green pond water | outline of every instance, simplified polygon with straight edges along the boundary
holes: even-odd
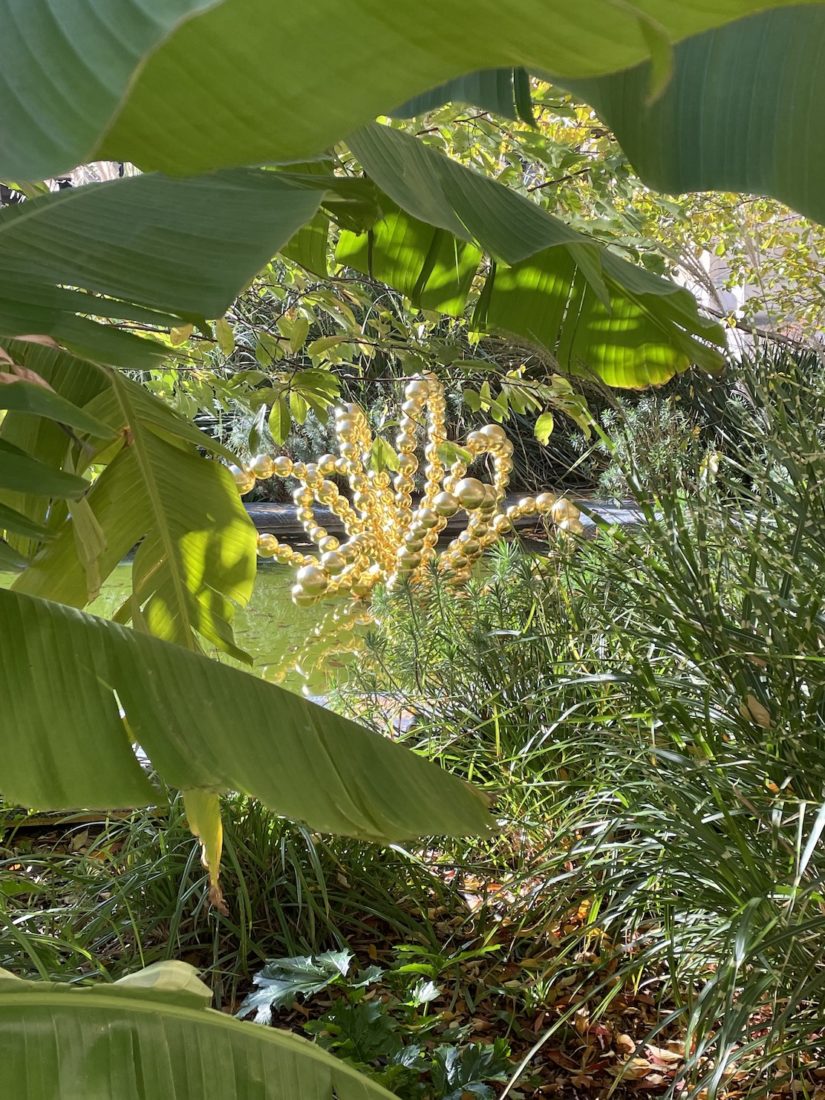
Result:
[[[294,583],[290,568],[260,562],[252,598],[247,608],[238,611],[235,622],[236,639],[239,646],[251,655],[254,661],[253,671],[265,678],[272,678],[291,647],[298,644],[323,616],[325,610],[312,608],[304,609],[295,607],[290,598],[290,587]],[[117,568],[104,585],[98,598],[88,609],[91,613],[110,618],[128,596],[131,589],[131,564],[125,563]],[[302,683],[299,677],[289,675],[282,685],[299,691]],[[0,574],[0,585],[7,588],[14,579],[14,574]],[[223,655],[219,659],[236,664]]]

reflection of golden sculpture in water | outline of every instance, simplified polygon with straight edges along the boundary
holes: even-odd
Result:
[[[443,386],[432,373],[408,381],[396,441],[397,469],[394,475],[371,468],[375,444],[363,410],[353,403],[335,410],[335,426],[339,455],[327,454],[306,465],[283,456],[258,455],[246,469],[232,468],[240,493],[248,493],[257,479],[294,477],[300,484],[293,494],[297,513],[310,541],[316,544],[320,556],[306,554],[281,543],[272,534],[262,534],[258,541],[258,554],[298,568],[291,598],[301,607],[332,596],[366,598],[380,582],[394,588],[401,579],[421,583],[433,562],[449,583],[464,584],[481,554],[520,517],[539,515],[552,519],[562,531],[581,533],[580,511],[568,500],[545,492],[505,508],[504,501],[512,465],[512,446],[502,428],[492,423],[469,434],[462,449],[446,443],[446,412]],[[342,522],[347,536],[342,543],[316,522],[313,502],[327,506]],[[468,517],[465,529],[438,554],[438,539],[449,518],[464,510]],[[493,475],[491,484],[465,475],[470,461],[484,455],[492,457]],[[413,500],[414,479],[419,467],[418,445],[424,430],[424,492],[416,505]],[[344,476],[351,489],[351,500],[341,493],[329,474]]]

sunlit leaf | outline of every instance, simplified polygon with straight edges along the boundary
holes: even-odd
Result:
[[[303,160],[331,147],[359,125],[428,90],[473,71],[515,66],[572,78],[623,70],[642,61],[651,53],[639,17],[662,27],[662,36],[674,41],[764,9],[766,0],[718,0],[712,5],[694,0],[647,0],[643,6],[609,0],[525,0],[516,6],[486,1],[469,7],[457,0],[398,0],[389,19],[377,18],[371,0],[349,0],[345,10],[333,3],[310,9],[263,0],[106,0],[77,0],[54,20],[50,0],[4,0],[0,7],[0,90],[5,107],[0,153],[0,175],[40,180],[94,159],[126,160],[148,169],[186,174],[234,165]],[[115,11],[119,34],[112,32]]]
[[[554,417],[552,411],[546,411],[539,416],[536,421],[534,431],[537,440],[544,445],[548,443],[554,428]]]
[[[258,798],[275,812],[319,831],[392,842],[424,834],[463,834],[489,828],[485,797],[459,780],[400,745],[278,687],[225,664],[65,606],[0,589],[0,683],[5,717],[0,726],[0,791],[9,802],[43,808],[135,806],[153,801],[157,796],[135,756],[130,738],[135,738],[166,782],[181,789],[236,790]],[[72,685],[71,691],[54,691],[55,678]]]

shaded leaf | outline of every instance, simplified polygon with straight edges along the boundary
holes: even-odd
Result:
[[[533,118],[528,75],[524,69],[497,69],[475,72],[455,79],[414,97],[388,113],[395,118],[408,118],[427,113],[447,103],[453,102],[471,105],[504,117],[533,123]]]
[[[274,685],[184,649],[59,604],[0,589],[0,692],[4,701],[4,721],[0,725],[0,790],[10,802],[39,808],[126,807],[151,803],[157,796],[133,752],[133,737],[167,783],[181,789],[236,790],[256,797],[277,813],[320,831],[393,842],[419,835],[485,832],[491,826],[482,794],[403,747]],[[58,679],[72,690],[55,691]]]
[[[237,293],[317,210],[322,195],[316,182],[305,185],[282,174],[251,169],[240,169],[192,179],[167,178],[151,174],[54,192],[19,205],[0,209],[0,247],[4,256],[0,282],[0,334],[11,336],[37,330],[94,359],[143,366],[169,351],[164,345],[94,323],[89,317],[111,317],[173,328],[176,317],[189,321],[222,316]]]
[[[24,494],[28,493],[48,495],[60,497],[80,497],[89,486],[84,479],[51,467],[32,457],[22,450],[5,440],[0,439],[0,488]]]
[[[7,409],[47,418],[74,428],[79,431],[101,438],[114,438],[112,429],[62,397],[49,387],[34,384],[28,381],[18,380],[0,386],[0,408]]]
[[[765,12],[729,26],[688,39],[673,49],[673,74],[658,99],[647,102],[652,77],[649,63],[612,76],[560,82],[593,106],[613,130],[635,168],[648,185],[666,192],[713,190],[750,192],[777,198],[825,225],[825,193],[819,183],[825,173],[825,115],[817,106],[825,101],[825,69],[819,61],[825,48],[825,5],[815,4]]]
[[[215,324],[215,332],[218,345],[222,353],[227,356],[231,355],[235,346],[234,330],[230,322],[225,318],[219,318]]]
[[[285,442],[291,427],[291,416],[289,402],[282,394],[273,402],[268,421],[270,432],[276,444],[281,445]]]

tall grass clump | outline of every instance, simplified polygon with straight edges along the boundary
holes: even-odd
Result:
[[[419,717],[409,737],[454,769],[495,791],[503,833],[499,841],[452,852],[456,863],[484,865],[521,898],[523,927],[556,929],[573,906],[588,914],[576,944],[560,944],[558,970],[598,1013],[629,984],[644,984],[659,1004],[654,1031],[684,1040],[674,1087],[714,1097],[732,1084],[753,1093],[811,1088],[825,1061],[825,386],[811,384],[811,362],[766,355],[736,367],[693,475],[691,492],[664,471],[652,486],[631,463],[623,473],[646,519],[635,529],[605,531],[573,552],[559,549],[543,561],[513,548],[499,550],[467,596],[434,585],[422,600],[402,593],[382,607],[369,661],[359,677],[360,706],[391,696]],[[576,998],[553,1028],[563,1027],[576,1009]]]

